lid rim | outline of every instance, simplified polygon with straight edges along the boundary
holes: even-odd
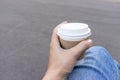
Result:
[[[59,29],[57,33],[59,35],[60,35],[73,37],[82,36],[86,35],[90,33],[91,33],[91,29],[88,29],[88,31],[82,34],[72,35],[61,33],[60,33]]]
[[[85,35],[84,37],[77,38],[79,37],[75,38],[69,37],[65,38],[64,36],[64,38],[60,36],[61,39],[68,41],[80,41],[85,39],[91,36],[91,33],[87,34],[89,35]]]

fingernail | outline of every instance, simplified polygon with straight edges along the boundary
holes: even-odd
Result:
[[[87,41],[90,43],[94,42],[90,39]]]

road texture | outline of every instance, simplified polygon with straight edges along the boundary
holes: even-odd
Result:
[[[120,1],[118,0],[0,0],[0,80],[41,80],[42,77],[47,67],[48,59],[49,48],[50,38],[52,31],[53,28],[58,24],[66,20],[70,22],[81,22],[88,23],[92,30],[93,35],[90,37],[94,40],[94,45],[100,45],[106,47],[114,58],[120,62]]]

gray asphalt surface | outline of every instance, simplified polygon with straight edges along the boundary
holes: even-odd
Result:
[[[91,38],[93,39],[94,43],[94,45],[100,45],[106,47],[114,58],[120,62],[120,1],[104,0],[0,0],[0,80],[41,80],[42,77],[47,67],[48,59],[49,48],[50,38],[52,31],[53,28],[58,24],[66,20],[70,22],[83,22],[88,23],[91,28],[92,28],[92,32],[93,34]]]

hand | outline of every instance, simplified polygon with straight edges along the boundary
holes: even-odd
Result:
[[[72,70],[78,59],[79,59],[86,49],[88,49],[91,45],[92,47],[92,40],[88,39],[88,40],[81,41],[79,44],[74,47],[70,49],[62,49],[60,46],[59,38],[56,33],[57,33],[58,27],[60,26],[58,25],[54,30],[52,36],[50,45],[50,49],[49,62],[47,71],[43,79],[44,80],[64,80],[66,79],[68,74],[71,73]],[[68,22],[64,22],[60,24],[61,26],[61,24],[65,24]]]

